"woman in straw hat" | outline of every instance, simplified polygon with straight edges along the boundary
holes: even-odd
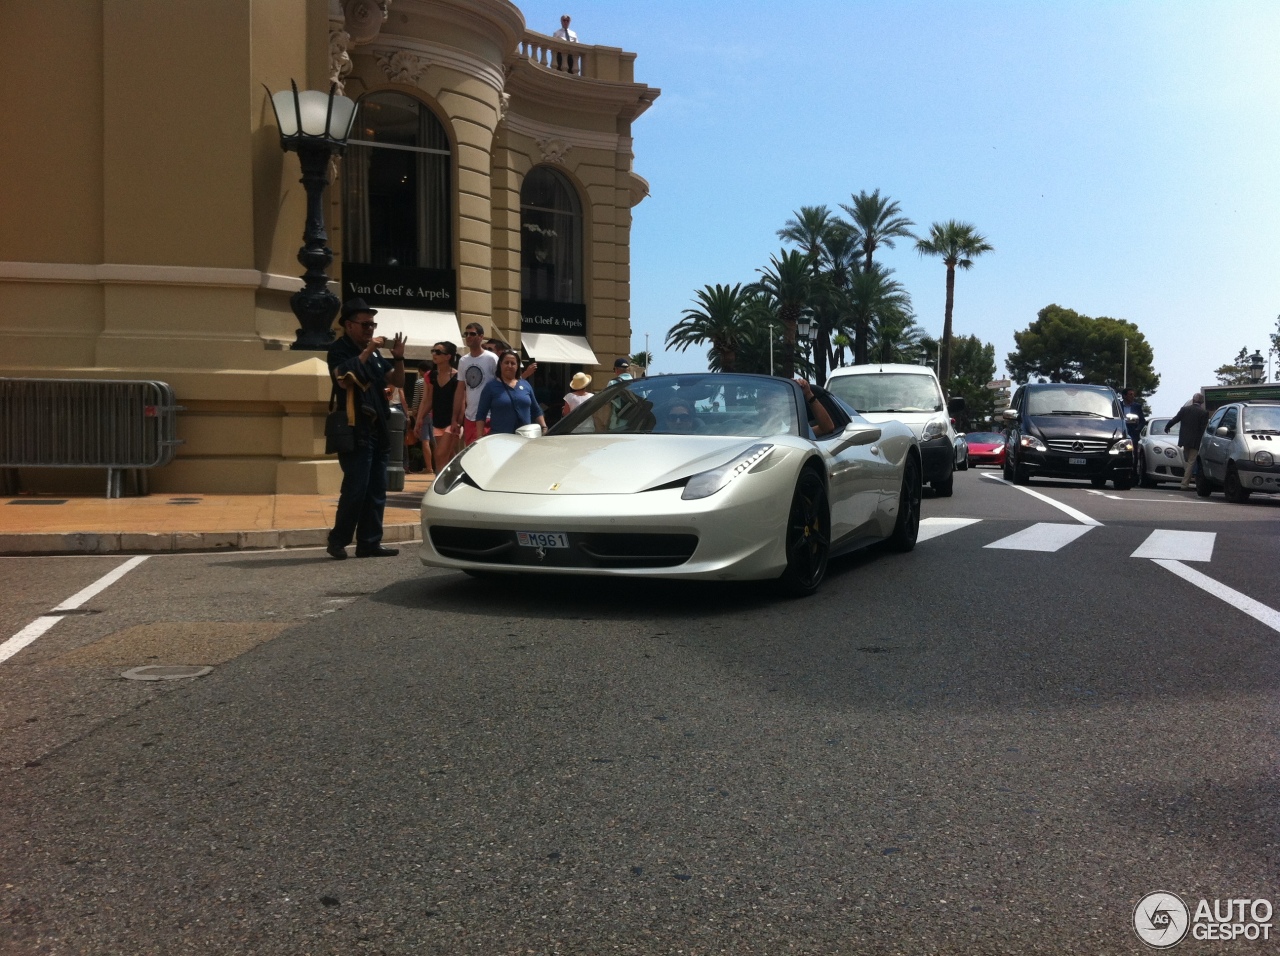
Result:
[[[574,409],[591,397],[591,393],[588,388],[592,381],[592,376],[579,370],[573,377],[570,384],[571,391],[564,396],[563,415],[567,415]]]

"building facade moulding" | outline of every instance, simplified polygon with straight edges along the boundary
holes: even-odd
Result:
[[[556,139],[570,146],[575,146],[581,149],[594,149],[616,152],[622,147],[624,138],[616,134],[585,130],[551,124],[532,119],[515,112],[508,112],[504,121],[505,128],[510,132],[526,136],[540,144],[545,140]],[[625,140],[630,151],[630,137]]]
[[[659,97],[661,90],[642,84],[602,80],[568,75],[542,67],[524,58],[518,58],[509,65],[507,88],[513,95],[526,98],[544,107],[602,113],[630,122],[643,113]]]
[[[0,281],[48,283],[136,284],[192,286],[210,288],[256,288],[291,293],[301,288],[302,278],[262,272],[258,270],[210,267],[124,264],[92,264],[0,261]],[[330,287],[337,287],[331,280]]]
[[[389,82],[413,86],[417,86],[423,74],[430,65],[429,61],[420,55],[406,50],[397,50],[390,52],[374,52],[375,60]]]
[[[390,81],[417,85],[422,73],[429,67],[438,66],[446,67],[483,82],[500,94],[504,91],[504,77],[500,67],[443,45],[412,38],[383,35],[370,49],[375,61]],[[414,73],[414,79],[406,80],[393,77],[392,70],[397,72],[408,71]]]

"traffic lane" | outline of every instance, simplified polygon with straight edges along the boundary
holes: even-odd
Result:
[[[766,602],[750,589],[503,582],[501,588],[444,573],[393,584],[366,600],[292,631],[143,713],[136,728],[117,723],[34,771],[0,780],[5,806],[19,806],[18,824],[0,842],[16,860],[13,896],[35,930],[86,940],[85,951],[334,951],[372,945],[391,951],[507,952],[522,947],[645,953],[687,949],[776,952],[1026,951],[1051,938],[1054,952],[1137,952],[1129,921],[1135,900],[1155,887],[1262,894],[1273,869],[1275,700],[1261,675],[1275,672],[1275,644],[1252,633],[1214,644],[1130,633],[1076,614],[994,628],[986,595],[995,581],[1014,607],[1028,607],[1064,577],[1040,556],[923,547],[908,556],[868,555],[837,563],[830,586],[812,601]],[[1102,548],[1075,571],[1105,615],[1160,570],[1147,561],[1126,578],[1123,563]],[[1170,611],[1194,622],[1198,606],[1175,595]],[[38,850],[13,854],[19,832]],[[86,801],[83,780],[102,782]]]
[[[0,603],[0,642],[7,640],[36,618],[46,613],[128,560],[128,556],[110,555],[85,555],[81,556],[0,557],[0,570],[6,578],[6,592]]]
[[[321,549],[286,551],[154,555],[57,622],[37,640],[0,665],[0,768],[24,767],[95,730],[175,690],[171,682],[139,682],[122,679],[124,671],[148,665],[219,665],[274,637],[297,622],[329,614],[398,578],[420,573],[415,546],[394,559],[334,561]],[[39,557],[7,559],[11,579],[29,582],[42,599],[34,605],[27,598],[14,612],[13,634],[127,559]]]
[[[993,472],[971,469],[954,475],[953,495],[945,498],[931,497],[927,491],[921,502],[921,517],[1005,518],[1013,520],[1041,521],[1046,520],[1066,520],[1058,510],[1032,496],[1020,493],[1008,494],[1010,487],[982,476]]]

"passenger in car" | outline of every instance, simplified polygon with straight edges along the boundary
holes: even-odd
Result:
[[[801,377],[795,380],[804,394],[809,423],[816,437],[820,438],[832,434],[835,430],[835,425],[828,410],[814,393],[809,382]]]

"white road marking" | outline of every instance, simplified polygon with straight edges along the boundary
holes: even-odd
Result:
[[[1038,523],[1028,528],[984,546],[987,548],[1047,552],[1055,552],[1091,530],[1092,526],[1071,525],[1052,523]]]
[[[1005,484],[1053,506],[1085,525],[1101,527],[1102,523],[1069,506],[1055,500],[1045,495],[1023,486],[1014,485],[1000,477],[994,475],[983,473],[982,477]]]
[[[1196,532],[1161,530],[1154,530],[1140,547],[1132,553],[1131,557],[1158,560],[1191,561],[1207,562],[1211,560],[1216,534],[1212,532]]]
[[[74,610],[108,587],[147,559],[147,555],[132,558],[54,608],[50,614],[39,617],[12,637],[0,644],[0,662],[7,660],[32,643],[45,633],[65,615],[57,613]]]
[[[1119,500],[1121,501],[1128,500],[1120,496],[1105,493],[1105,492],[1093,489],[1089,489],[1087,493],[1097,496],[1105,497],[1114,500]]]
[[[920,519],[917,543],[932,539],[979,522],[983,519],[971,518],[932,517]]]
[[[1280,633],[1280,612],[1248,597],[1175,560],[1157,559],[1153,562],[1163,567],[1192,584],[1252,617],[1274,630]]]

